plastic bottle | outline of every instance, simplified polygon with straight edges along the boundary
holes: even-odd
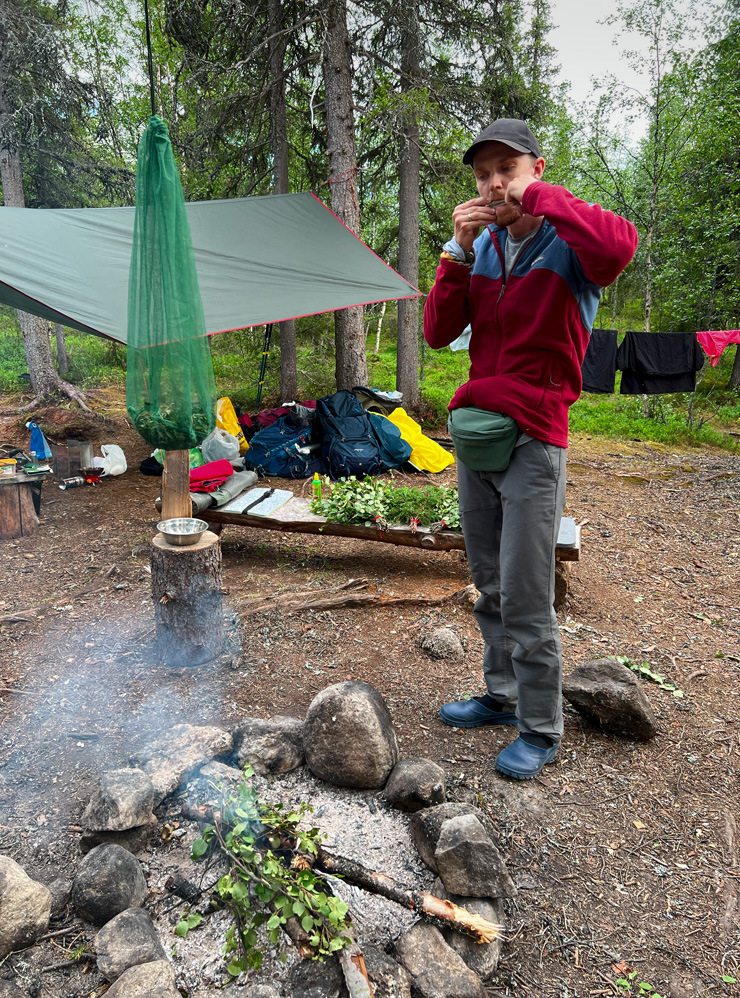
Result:
[[[312,483],[312,491],[314,496],[318,502],[321,502],[321,495],[322,485],[320,477],[318,472],[314,472]]]

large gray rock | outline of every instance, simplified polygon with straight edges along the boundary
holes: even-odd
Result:
[[[241,993],[244,998],[280,998],[280,993],[270,985],[259,984],[248,987]]]
[[[406,969],[400,964],[387,955],[384,951],[375,947],[368,947],[363,950],[366,968],[374,990],[374,998],[411,998],[411,977]]]
[[[575,668],[573,672],[563,678],[563,694],[575,709],[590,721],[609,731],[630,736],[639,740],[649,740],[657,734],[658,726],[652,708],[634,672],[613,658],[607,657],[582,663]]]
[[[176,789],[192,772],[213,759],[231,752],[233,748],[233,738],[229,732],[217,727],[181,724],[173,727],[160,737],[155,739],[137,753],[136,759],[142,770],[149,775],[155,790],[155,805]]]
[[[397,809],[408,812],[414,812],[427,807],[441,804],[446,801],[445,774],[442,768],[430,760],[422,758],[407,758],[399,761],[394,768],[386,784],[384,794],[388,802]]]
[[[479,820],[491,840],[496,843],[498,838],[491,819],[479,809],[470,804],[450,802],[420,810],[412,815],[410,826],[412,838],[423,861],[433,872],[438,873],[435,858],[435,851],[443,823],[450,818],[466,814],[472,814]]]
[[[501,854],[475,815],[468,814],[450,818],[443,823],[435,851],[435,862],[439,876],[448,891],[470,897],[512,897],[517,892]]]
[[[349,998],[349,993],[345,983],[343,972],[336,957],[331,957],[320,963],[309,960],[302,960],[295,965],[290,972],[287,992],[291,998]]]
[[[306,760],[312,772],[318,777],[334,785],[357,788],[375,788],[383,786],[398,759],[398,745],[389,711],[381,695],[366,682],[348,681],[327,687],[317,695],[309,706],[305,719],[303,736]]]
[[[148,824],[151,818],[155,800],[155,794],[151,779],[141,769],[120,769],[102,773],[99,778],[99,785],[82,816],[81,823],[86,831],[123,831]]]
[[[52,897],[51,892],[43,885],[32,880],[25,872],[22,867],[9,857],[0,856],[0,960],[17,949],[27,946],[47,930],[51,913]]]
[[[148,912],[140,908],[131,908],[122,912],[106,923],[96,936],[94,942],[98,968],[107,980],[113,982],[131,967],[166,959],[166,955]]]
[[[414,986],[424,998],[485,998],[485,993],[481,980],[447,944],[439,930],[433,926],[418,922],[396,942],[396,951],[401,962],[414,979]]]
[[[304,763],[303,738],[303,721],[297,718],[277,715],[267,720],[250,718],[240,724],[235,735],[239,739],[238,760],[240,767],[250,764],[256,773],[263,775],[287,773]]]
[[[420,648],[433,659],[441,659],[460,660],[463,656],[463,648],[460,640],[456,633],[449,628],[438,628],[421,637]]]
[[[95,924],[102,925],[126,909],[141,906],[147,895],[147,885],[140,864],[133,855],[118,845],[104,844],[94,848],[83,858],[74,881],[72,892],[72,902],[78,916]]]
[[[174,973],[171,965],[165,960],[156,961],[132,967],[124,972],[106,993],[106,998],[182,998],[174,983]]]
[[[156,816],[151,815],[147,824],[122,831],[84,831],[80,838],[80,851],[85,854],[98,845],[107,844],[113,844],[118,845],[134,855],[148,846],[157,830],[158,824]]]
[[[431,892],[436,896],[449,901],[502,927],[501,933],[492,943],[478,943],[471,938],[452,929],[441,929],[446,942],[483,981],[487,981],[495,973],[500,960],[504,942],[505,920],[504,904],[501,899],[468,897],[447,892],[442,882],[437,878],[431,888]]]

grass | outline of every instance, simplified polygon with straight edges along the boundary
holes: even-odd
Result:
[[[693,402],[693,419],[689,418],[689,394],[653,396],[650,416],[645,418],[640,397],[584,395],[570,410],[570,426],[573,433],[601,437],[642,440],[693,447],[711,446],[740,451],[740,437],[731,435],[740,427],[740,391],[727,388],[734,358],[734,350],[725,351],[716,369],[707,364],[701,372]],[[216,384],[220,395],[226,395],[248,412],[254,410],[265,331],[261,328],[221,334],[210,339]],[[420,350],[421,400],[416,414],[426,427],[440,427],[446,424],[448,400],[467,378],[469,363],[467,351],[434,350],[424,347]],[[333,391],[335,362],[332,315],[318,315],[297,322],[299,384],[304,398],[317,398]],[[126,348],[101,338],[67,330],[67,349],[70,362],[69,380],[81,387],[125,386]],[[29,385],[19,377],[27,371],[20,329],[13,311],[0,307],[0,393],[12,394]],[[368,323],[368,381],[372,387],[387,389],[395,388],[395,311],[390,306],[385,314],[379,352],[374,354],[376,319],[371,317]],[[274,330],[261,406],[279,404],[279,333]],[[52,339],[52,353],[57,349]]]

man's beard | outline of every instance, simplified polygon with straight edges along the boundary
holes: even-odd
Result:
[[[520,205],[509,202],[496,209],[496,215],[495,220],[497,225],[501,227],[505,227],[510,225],[522,218],[523,212]]]

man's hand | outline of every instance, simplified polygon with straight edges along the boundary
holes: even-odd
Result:
[[[521,204],[522,198],[525,190],[533,183],[538,182],[535,177],[527,175],[512,178],[507,186],[505,194],[505,200],[508,204],[511,202]]]
[[[455,207],[453,213],[454,237],[459,246],[468,253],[472,250],[474,242],[482,227],[490,224],[496,221],[495,210],[489,207],[489,202],[484,198],[475,198]]]

